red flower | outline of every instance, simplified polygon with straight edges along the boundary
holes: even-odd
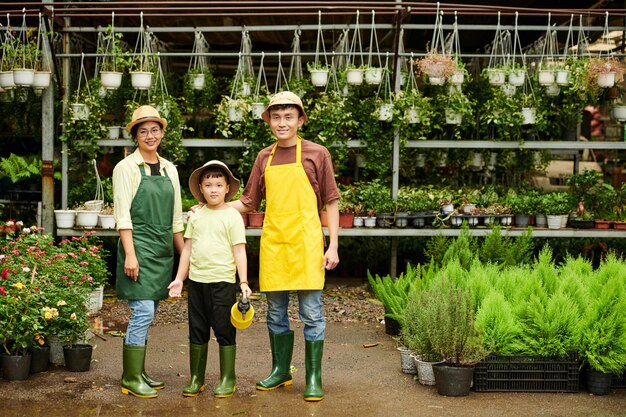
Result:
[[[7,280],[8,278],[9,270],[8,268],[4,268],[3,270],[2,268],[1,276],[3,280]]]
[[[6,291],[3,287],[0,287],[0,295],[4,296],[5,295],[7,294]]]

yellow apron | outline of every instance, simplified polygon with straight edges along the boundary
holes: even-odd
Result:
[[[322,290],[324,285],[323,253],[324,249],[324,238],[318,213],[316,196],[301,162],[301,138],[298,136],[296,147],[296,163],[270,166],[277,147],[277,143],[272,150],[265,167],[266,209],[260,244],[260,288],[261,292],[291,290]]]

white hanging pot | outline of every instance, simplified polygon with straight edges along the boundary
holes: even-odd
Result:
[[[498,153],[496,152],[491,152],[489,158],[489,160],[487,166],[489,170],[494,170],[497,162]]]
[[[350,85],[361,85],[363,82],[363,73],[361,69],[351,69],[346,72],[347,83]]]
[[[526,71],[522,69],[517,69],[519,70],[512,70],[508,75],[508,82],[510,85],[517,86],[521,86],[524,84],[526,73]]]
[[[503,85],[506,79],[504,70],[492,68],[488,70],[488,80],[491,85]]]
[[[263,117],[261,116],[265,109],[265,104],[261,102],[255,102],[251,104],[251,112],[254,118],[256,119],[260,119]]]
[[[560,92],[560,88],[556,83],[552,83],[546,87],[546,94],[549,96],[557,96]]]
[[[365,71],[365,81],[367,84],[374,85],[378,85],[381,83],[382,79],[382,68],[367,68]]]
[[[237,101],[231,101],[229,104],[229,111],[228,115],[230,121],[240,121],[242,120],[244,116],[244,112]]]
[[[13,71],[2,71],[4,72],[0,72],[0,87],[6,89],[11,89],[16,87],[13,76]]]
[[[115,89],[119,88],[122,82],[122,72],[112,71],[100,71],[100,78],[102,87],[106,89]]]
[[[366,165],[366,159],[364,155],[362,154],[357,154],[356,157],[356,161],[357,167],[362,168],[364,168]]]
[[[18,68],[20,69],[13,69],[13,78],[15,85],[19,86],[28,87],[32,86],[34,79],[34,70],[32,69]]]
[[[620,105],[618,106],[614,106],[612,109],[612,115],[615,120],[621,121],[625,121],[626,119],[626,105]]]
[[[511,97],[515,94],[517,86],[510,84],[506,83],[501,86],[502,90],[507,97]]]
[[[89,109],[87,105],[82,103],[75,103],[71,105],[72,107],[72,118],[75,120],[84,120],[88,119],[89,115]]]
[[[614,72],[609,72],[605,73],[601,73],[597,74],[597,82],[598,86],[604,88],[608,88],[612,87],[615,83],[615,77],[616,73]]]
[[[191,81],[191,85],[194,90],[201,90],[204,88],[205,78],[205,74],[201,73],[197,73],[199,74],[192,74],[190,78]]]
[[[421,122],[420,121],[419,113],[415,107],[411,107],[405,110],[405,117],[409,124],[413,124]]]
[[[416,166],[419,168],[425,168],[426,158],[425,154],[419,153],[421,154],[417,154],[416,159]]]
[[[459,86],[459,85],[463,84],[464,80],[464,72],[462,71],[456,71],[449,79],[450,84]]]
[[[393,104],[391,103],[384,103],[382,104],[381,104],[378,110],[378,117],[380,121],[391,121],[393,117]]]
[[[432,85],[443,85],[445,82],[445,77],[441,76],[433,76],[429,75],[428,78],[429,83]]]
[[[130,139],[130,134],[126,128],[127,127],[122,127],[121,130],[123,139]]]
[[[36,90],[42,90],[48,88],[51,82],[51,73],[48,71],[35,71],[34,76],[33,83],[31,87]]]
[[[458,125],[462,123],[462,114],[460,113],[455,112],[451,109],[445,109],[445,113],[446,123],[449,124],[454,125]]]
[[[145,90],[150,88],[152,84],[152,80],[153,74],[152,72],[142,72],[139,71],[130,73],[131,77],[131,84],[133,88],[141,90]]]
[[[240,92],[241,96],[247,97],[248,96],[251,94],[251,88],[249,82],[245,82],[245,80],[242,84]]]
[[[328,70],[323,70],[317,69],[319,70],[312,70],[310,71],[311,75],[311,82],[314,86],[319,87],[327,86],[326,85],[328,81],[328,74],[329,74]]]
[[[478,152],[473,152],[472,154],[471,167],[477,169],[481,169],[484,164],[484,159],[482,154]],[[470,211],[465,213],[471,213],[475,207],[475,205],[466,204],[464,207],[464,211],[468,206],[474,206],[469,208]]]
[[[536,109],[534,108],[527,107],[523,107],[521,112],[523,117],[523,121],[522,124],[533,124],[535,123],[536,115]]]
[[[549,85],[553,85],[555,82],[555,75],[553,70],[539,70],[538,73],[538,81],[540,85],[549,86]]]
[[[565,86],[569,85],[570,81],[570,71],[565,69],[561,69],[556,72],[556,83],[560,86]]]
[[[119,126],[108,126],[109,135],[109,139],[113,140],[118,139],[119,140],[121,127]]]

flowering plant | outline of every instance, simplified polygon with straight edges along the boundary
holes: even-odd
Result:
[[[415,61],[422,73],[426,74],[430,77],[442,77],[448,79],[458,71],[458,65],[451,55],[429,52],[422,58]]]
[[[42,327],[42,323],[39,319],[39,308],[41,297],[41,291],[33,285],[27,285],[21,282],[16,282],[7,286],[0,286],[0,324],[0,340],[2,344],[4,353],[8,355],[20,355],[24,354],[38,343]]]

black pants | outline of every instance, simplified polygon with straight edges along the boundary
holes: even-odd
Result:
[[[220,346],[236,345],[236,330],[230,321],[230,311],[232,306],[236,301],[236,284],[223,282],[215,283],[200,283],[189,280],[188,285],[188,313],[190,342],[199,345],[208,343],[210,339],[210,329],[212,328],[217,341]]]

